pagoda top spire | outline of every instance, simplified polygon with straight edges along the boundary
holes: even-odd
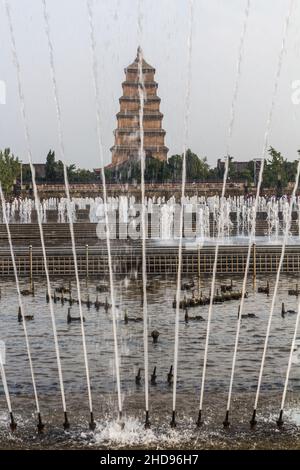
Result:
[[[135,59],[133,63],[128,66],[125,70],[135,70],[135,72],[138,68],[139,62],[142,58],[142,67],[143,71],[147,70],[148,71],[154,71],[155,73],[155,68],[146,62],[143,56],[143,52],[141,46],[139,45],[137,49],[137,54]]]

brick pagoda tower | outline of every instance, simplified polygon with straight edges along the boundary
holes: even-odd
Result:
[[[137,56],[134,62],[125,69],[126,79],[122,84],[123,92],[123,96],[119,99],[120,105],[120,111],[117,115],[117,128],[114,132],[115,140],[115,145],[111,148],[112,156],[112,164],[108,166],[116,166],[131,159],[137,159],[139,154],[140,140],[139,117],[140,102],[138,86],[139,78],[139,58],[142,50],[138,47]],[[144,139],[144,149],[146,156],[151,156],[160,160],[167,160],[168,148],[164,145],[164,141],[166,132],[162,128],[162,123],[163,115],[159,109],[161,100],[157,95],[157,89],[158,85],[154,79],[155,69],[142,58],[142,68],[145,91],[143,117]]]

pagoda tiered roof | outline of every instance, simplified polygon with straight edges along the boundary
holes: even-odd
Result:
[[[144,150],[145,154],[161,160],[167,160],[168,148],[164,145],[164,140],[166,132],[162,127],[163,114],[161,113],[159,108],[161,100],[157,93],[158,83],[154,80],[155,68],[148,64],[143,57],[141,49],[138,48],[136,59],[125,69],[126,79],[122,84],[123,90],[123,95],[119,98],[120,110],[117,114],[118,125],[114,132],[115,140],[115,144],[111,147],[112,155],[112,166],[122,163],[131,159],[136,159],[140,154],[140,133],[144,132]],[[145,91],[145,95],[143,101],[143,127],[141,131],[140,127],[140,113],[141,99],[139,93],[139,88],[141,82]],[[140,73],[142,69],[143,79],[141,80]]]

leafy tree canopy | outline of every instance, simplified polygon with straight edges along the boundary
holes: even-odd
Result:
[[[263,177],[263,186],[271,188],[285,188],[289,181],[294,181],[296,173],[297,165],[297,161],[291,162],[284,158],[282,154],[278,151],[277,151],[272,147],[270,147],[268,153],[268,157],[265,163]]]
[[[3,150],[5,151],[0,151],[0,181],[4,192],[7,193],[11,192],[13,186],[20,174],[20,163],[17,157],[11,154],[9,147]]]
[[[263,186],[267,188],[274,188],[278,194],[287,186],[288,182],[296,180],[297,161],[290,162],[278,151],[270,146],[268,153],[268,157],[265,162],[263,177]],[[182,178],[183,154],[175,154],[166,161],[161,161],[147,154],[145,161],[145,182],[150,183],[164,183],[181,182]],[[223,179],[223,166],[209,167],[206,157],[200,157],[188,149],[185,154],[186,164],[186,182],[195,182]],[[141,178],[141,164],[137,159],[131,159],[116,167],[105,169],[107,183],[139,183]],[[12,189],[14,182],[20,178],[20,161],[11,153],[10,149],[0,150],[0,181],[5,192],[9,193]],[[61,160],[55,160],[55,151],[49,150],[46,159],[44,182],[64,183],[64,167]],[[249,183],[254,181],[254,168],[253,160],[241,165],[236,165],[232,157],[230,157],[229,166],[228,180],[245,181]],[[97,177],[93,171],[78,168],[73,164],[66,166],[69,183],[84,183],[95,182]],[[31,182],[31,173],[27,164],[23,169],[23,182]]]
[[[182,179],[182,175],[183,155],[174,155],[166,161],[161,161],[150,156],[146,156],[145,163],[145,181],[149,183],[174,182],[180,182]],[[129,160],[120,165],[116,168],[110,168],[106,169],[106,177],[108,182],[118,182],[123,183],[135,181],[140,183],[141,167],[139,160]],[[200,158],[189,149],[188,149],[185,156],[186,160],[186,177],[187,181],[196,181],[203,180],[209,177],[210,171],[206,158]]]

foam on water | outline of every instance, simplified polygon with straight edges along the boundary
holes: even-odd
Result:
[[[287,409],[286,412],[286,419],[294,423],[298,426],[300,427],[300,408],[298,407],[295,409]]]

